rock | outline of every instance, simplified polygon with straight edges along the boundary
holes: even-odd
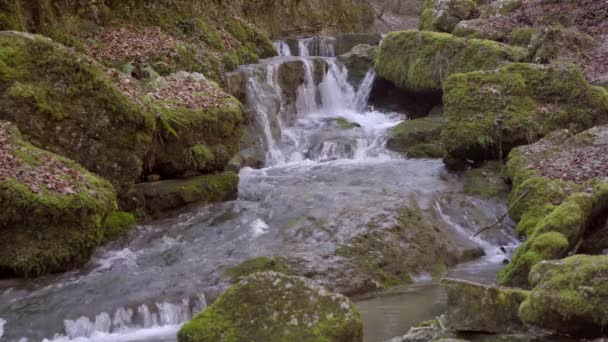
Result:
[[[5,0],[0,5],[0,31],[14,30],[19,31],[23,31],[25,26],[24,21],[21,14],[19,0]]]
[[[477,162],[498,158],[517,146],[532,142],[554,130],[562,128],[570,128],[576,131],[581,131],[595,125],[608,121],[608,91],[589,85],[578,68],[571,64],[554,64],[547,66],[528,64],[511,64],[492,71],[483,71],[452,75],[446,82],[444,88],[444,104],[446,124],[442,134],[442,143],[447,149],[448,157],[446,161],[451,168],[462,168],[466,160]]]
[[[236,199],[238,191],[238,175],[232,172],[226,172],[221,174],[197,176],[185,179],[174,179],[150,183],[141,183],[134,186],[132,190],[124,196],[122,206],[129,211],[136,211],[143,216],[147,215],[152,218],[157,218],[161,217],[169,211],[177,209],[187,205],[193,204],[202,205]]]
[[[407,334],[402,336],[398,337],[385,341],[386,342],[422,342],[437,341],[444,332],[440,323],[439,320],[431,320],[423,322],[418,326],[410,328]]]
[[[592,338],[605,336],[608,316],[608,256],[596,256],[576,255],[562,260],[542,262],[533,268],[530,277],[531,284],[535,286],[530,295],[522,304],[520,310],[520,317],[528,324],[574,336]]]
[[[104,241],[108,241],[115,240],[125,235],[130,231],[136,226],[136,220],[135,216],[131,213],[117,211],[109,215],[106,219],[104,225]]]
[[[337,56],[345,54],[353,50],[356,46],[361,45],[365,45],[377,47],[382,40],[382,35],[377,33],[343,33],[335,36],[336,41],[335,44],[335,52]]]
[[[520,8],[522,5],[522,0],[494,0],[488,4],[481,7],[480,11],[482,17],[486,17],[503,16],[513,12]]]
[[[144,111],[125,96],[111,83],[99,65],[49,39],[38,36],[14,32],[1,32],[0,37],[0,48],[3,52],[0,56],[0,95],[2,102],[0,109],[0,118],[14,122],[28,139],[36,145],[74,160],[89,170],[111,181],[120,195],[127,192],[140,175],[144,156],[152,138],[155,124],[152,115]]]
[[[502,174],[503,166],[498,162],[494,161],[492,162],[488,162],[481,167],[467,170],[464,174],[463,179],[463,192],[468,195],[487,199],[494,198],[505,199],[507,196],[510,190]]]
[[[353,49],[346,53],[339,56],[338,60],[347,67],[349,74],[349,81],[355,86],[359,85],[369,70],[373,67],[374,61],[378,48],[374,46],[361,44],[353,47]]]
[[[59,272],[83,265],[89,259],[95,248],[103,242],[105,233],[104,221],[116,208],[116,195],[110,183],[87,171],[83,167],[68,159],[35,147],[23,139],[14,124],[0,120],[0,213],[0,277],[22,276],[31,277],[53,272]]]
[[[493,69],[508,63],[522,60],[524,55],[522,49],[487,40],[467,39],[456,37],[447,33],[408,31],[389,33],[384,39],[376,59],[375,68],[377,75],[393,83],[404,91],[417,92],[440,92],[443,88],[445,81],[451,74]]]
[[[464,20],[471,19],[475,16],[477,9],[477,2],[474,0],[425,0],[423,4],[423,10],[421,15],[420,30],[428,31],[451,32],[459,21]]]
[[[229,341],[349,341],[363,341],[363,328],[359,314],[348,298],[338,294],[331,293],[311,280],[299,277],[289,276],[274,272],[255,273],[242,280],[219,297],[213,304],[182,327],[178,334],[178,342]]]
[[[481,19],[476,19],[461,21],[456,25],[452,33],[456,36],[472,39],[474,38],[479,39],[484,39],[496,41],[505,41],[509,32],[504,30],[505,29],[495,27],[489,23],[488,19]]]
[[[598,126],[574,136],[568,131],[557,131],[534,144],[517,148],[510,153],[507,168],[507,175],[512,179],[513,189],[510,199],[512,209],[510,214],[518,223],[517,230],[520,235],[527,237],[526,242],[519,247],[511,263],[502,270],[499,276],[499,283],[507,285],[528,286],[528,273],[532,267],[542,261],[563,258],[578,246],[582,238],[608,208],[608,188],[606,168],[600,165],[607,163],[604,152],[608,143],[608,126]]]
[[[336,125],[342,130],[349,130],[355,128],[359,128],[362,126],[361,125],[355,122],[351,122],[341,117],[337,118],[330,119],[331,122]]]
[[[434,115],[423,118],[403,121],[393,129],[387,143],[387,147],[394,151],[406,153],[409,158],[440,158],[444,156],[445,151],[440,142],[440,136],[444,121],[442,115]]]
[[[205,173],[220,172],[224,170],[230,160],[238,151],[242,133],[243,113],[242,107],[236,99],[225,93],[212,81],[207,80],[202,74],[182,72],[157,80],[152,87],[150,96],[157,111],[160,115],[158,121],[160,141],[157,141],[153,149],[153,157],[148,156],[150,172],[158,174],[165,179],[180,176],[190,171],[197,171]]]
[[[466,281],[446,278],[442,280],[442,285],[447,288],[448,298],[448,309],[445,323],[447,328],[451,330],[469,332],[500,333],[509,333],[527,331],[526,327],[518,315],[519,306],[529,295],[528,291],[477,284]]]
[[[541,29],[536,32],[531,41],[530,47],[528,49],[528,59],[538,63],[548,63],[555,60],[566,61],[575,63],[579,61],[585,52],[593,48],[596,44],[594,38],[573,28],[565,28],[557,26],[553,27],[546,27]]]

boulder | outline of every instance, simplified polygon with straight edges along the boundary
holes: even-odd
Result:
[[[502,333],[510,333],[526,331],[526,327],[517,314],[521,303],[528,298],[529,292],[523,290],[483,285],[466,281],[446,278],[442,280],[442,285],[447,288],[448,300],[448,308],[446,320],[446,328],[451,330],[467,332]]]
[[[585,52],[593,48],[596,44],[594,38],[585,33],[573,28],[566,28],[558,26],[552,26],[540,29],[536,32],[531,41],[528,51],[528,59],[538,63],[548,63],[555,60],[566,61],[575,63],[580,61]]]
[[[564,63],[545,66],[530,64],[511,64],[492,71],[482,71],[453,75],[445,82],[443,99],[446,119],[446,124],[442,134],[442,141],[447,150],[446,162],[450,168],[462,168],[466,160],[477,162],[490,159],[498,159],[508,153],[512,148],[535,141],[556,129],[569,128],[577,132],[608,121],[608,92],[604,89],[589,85],[580,71],[575,65]]]
[[[423,322],[417,326],[410,328],[407,334],[399,337],[396,337],[384,342],[420,342],[439,341],[439,339],[444,333],[442,326],[438,319]]]
[[[391,150],[404,153],[411,158],[440,158],[444,156],[445,152],[444,148],[441,146],[440,137],[444,121],[442,115],[433,115],[427,117],[403,121],[393,129],[387,143],[387,147]]]
[[[534,287],[527,299],[521,304],[520,315],[525,323],[564,334],[582,337],[592,338],[606,336],[608,320],[608,256],[598,256],[576,255],[562,260],[542,262],[533,268],[530,274],[530,282]]]
[[[14,122],[28,140],[38,146],[76,161],[89,170],[109,180],[120,194],[127,192],[141,173],[143,160],[152,138],[155,125],[153,117],[127,98],[110,81],[99,65],[49,39],[24,33],[2,32],[0,36],[0,78],[0,118]]]
[[[608,165],[605,152],[608,142],[608,126],[598,126],[574,136],[570,131],[557,131],[534,144],[517,148],[510,153],[506,173],[512,179],[513,191],[510,197],[511,208],[510,215],[518,221],[517,230],[519,234],[526,237],[526,241],[517,250],[511,263],[501,270],[498,280],[501,284],[515,286],[528,286],[528,275],[533,266],[544,260],[561,259],[578,247],[583,237],[608,208],[608,174],[604,165]]]
[[[382,35],[378,33],[343,33],[335,36],[335,52],[337,56],[345,54],[352,50],[355,46],[361,45],[378,46],[382,40]]]
[[[203,205],[236,199],[238,192],[238,185],[239,179],[238,175],[232,172],[227,172],[223,173],[199,176],[183,179],[175,179],[137,184],[121,200],[122,207],[127,210],[137,212],[140,216],[145,217],[158,218],[163,216],[168,212],[190,204]]]
[[[95,248],[103,242],[105,233],[104,228],[106,219],[116,208],[116,195],[110,183],[87,171],[83,167],[68,159],[38,148],[23,140],[17,128],[11,123],[0,120],[0,208],[0,277],[13,276],[36,276],[47,273],[65,271],[84,264],[89,259]]]
[[[232,157],[238,152],[242,133],[243,113],[242,107],[237,100],[223,91],[213,81],[207,80],[202,74],[181,72],[165,78],[160,78],[155,81],[148,96],[152,99],[152,104],[158,115],[158,136],[154,146],[148,157],[149,171],[167,178],[180,176],[190,171],[209,173],[223,171]]]
[[[355,342],[363,340],[363,328],[359,313],[347,297],[329,292],[311,280],[299,277],[289,276],[274,272],[264,272],[254,274],[242,280],[219,297],[213,304],[182,327],[178,334],[178,342],[235,341],[350,341]]]
[[[355,46],[348,52],[339,56],[338,60],[347,67],[349,74],[349,81],[355,86],[359,85],[369,70],[373,68],[374,61],[378,48],[374,46],[363,44]]]
[[[421,15],[420,30],[431,31],[446,32],[450,33],[458,23],[460,21],[474,18],[477,13],[478,4],[476,0],[425,0],[423,4],[423,10]]]
[[[469,20],[461,21],[456,25],[452,33],[456,36],[460,37],[492,40],[495,41],[505,41],[509,33],[510,32],[500,27],[496,27],[487,19],[478,18]]]
[[[446,79],[452,74],[494,69],[508,63],[522,60],[524,56],[523,49],[488,40],[468,39],[460,38],[446,33],[411,31],[389,33],[382,42],[375,64],[375,70],[378,76],[391,82],[398,87],[405,91],[416,92],[441,92]]]

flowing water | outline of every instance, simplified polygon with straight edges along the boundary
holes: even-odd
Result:
[[[229,285],[223,275],[224,268],[256,256],[281,255],[295,258],[320,269],[332,263],[336,247],[363,230],[370,219],[379,215],[393,215],[397,207],[412,198],[424,209],[431,211],[460,238],[483,248],[487,255],[483,259],[455,267],[450,274],[478,281],[491,282],[504,256],[498,247],[516,242],[507,231],[489,240],[471,239],[471,234],[479,225],[466,210],[455,210],[448,195],[460,192],[461,179],[446,172],[440,160],[409,160],[384,148],[387,131],[405,118],[404,113],[383,113],[371,110],[365,106],[375,77],[371,70],[360,85],[349,85],[346,69],[336,62],[331,38],[300,40],[299,51],[292,53],[286,44],[277,41],[276,46],[282,56],[240,68],[249,75],[246,86],[247,106],[255,117],[266,152],[266,167],[256,170],[247,167],[240,172],[239,200],[189,210],[175,217],[139,227],[126,238],[100,249],[89,264],[77,271],[25,281],[15,280],[0,281],[0,341],[175,341],[176,332],[182,324],[203,308]],[[418,281],[415,285],[356,300],[365,321],[366,341],[375,342],[405,333],[411,325],[440,314],[445,307],[445,295],[426,273],[413,275]],[[279,82],[281,65],[294,59],[303,65],[303,80],[290,104]],[[505,211],[501,203],[467,199],[483,211],[490,222]],[[323,68],[320,79],[315,79],[320,64]],[[345,130],[343,122],[352,124]]]

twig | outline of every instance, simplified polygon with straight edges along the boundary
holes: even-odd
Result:
[[[505,214],[500,217],[494,224],[487,226],[483,228],[472,237],[476,237],[485,231],[495,227],[499,225],[507,216],[516,204],[520,201],[530,192],[531,188],[529,188],[509,206]]]

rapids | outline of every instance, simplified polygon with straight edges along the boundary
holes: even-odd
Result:
[[[241,169],[238,200],[191,209],[171,218],[140,226],[126,238],[100,249],[88,265],[76,271],[32,280],[0,280],[0,341],[173,341],[180,326],[203,308],[229,285],[223,274],[225,268],[253,257],[279,255],[298,258],[311,267],[322,269],[331,263],[335,248],[355,234],[361,232],[371,217],[393,213],[396,207],[414,197],[422,208],[434,211],[444,224],[453,228],[454,236],[484,249],[487,257],[450,269],[450,274],[482,282],[491,282],[504,257],[498,246],[517,243],[509,232],[502,232],[488,240],[469,238],[480,224],[464,210],[454,209],[444,195],[461,191],[462,180],[446,172],[440,160],[408,159],[385,149],[386,133],[405,118],[407,113],[383,113],[368,107],[367,101],[376,77],[371,69],[360,85],[348,84],[348,71],[336,61],[332,37],[300,39],[297,51],[291,51],[288,45],[281,41],[274,43],[281,56],[239,68],[247,74],[247,106],[259,126],[266,153],[264,169]],[[366,341],[377,342],[405,333],[411,325],[440,314],[445,306],[445,295],[427,273],[416,274],[417,284],[357,299],[364,320]],[[291,106],[284,97],[279,80],[279,68],[285,61],[301,61],[304,66],[304,79]],[[503,203],[476,200],[475,206],[483,208],[489,223],[505,211]],[[326,67],[321,80],[315,80],[316,68],[313,58],[321,59]],[[345,130],[339,123],[352,125]]]

